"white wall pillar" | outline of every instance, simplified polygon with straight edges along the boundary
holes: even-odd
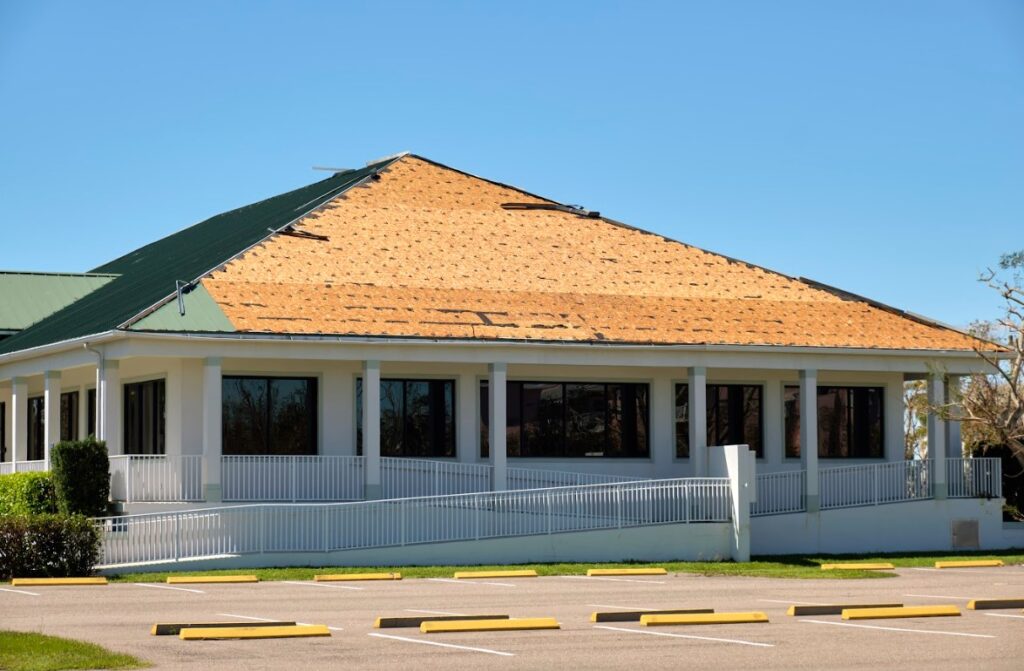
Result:
[[[650,454],[655,478],[673,478],[673,466],[676,452],[674,436],[675,414],[675,392],[672,378],[667,375],[660,375],[652,380],[650,392]]]
[[[323,371],[321,380],[320,409],[319,454],[327,456],[351,456],[356,454],[353,441],[354,431],[354,410],[353,406],[354,378],[350,372],[328,365]]]
[[[946,424],[937,412],[929,412],[927,418],[927,432],[928,456],[932,461],[932,469],[933,495],[935,499],[946,499],[948,491],[946,464]],[[945,402],[945,381],[942,375],[930,375],[927,381],[927,389],[929,405],[933,407],[941,407]]]
[[[203,360],[196,358],[186,358],[181,361],[181,395],[180,400],[182,421],[181,436],[182,454],[197,456],[202,455],[204,447],[203,442]]]
[[[706,389],[707,373],[705,367],[691,367],[688,372],[689,406],[689,451],[693,477],[705,477],[708,472],[707,419],[707,400]]]
[[[203,363],[202,406],[203,481],[205,486],[205,500],[209,502],[222,502],[221,473],[222,441],[222,366],[220,358],[206,358]]]
[[[27,428],[28,416],[28,397],[27,382],[24,378],[16,377],[11,379],[11,400],[10,407],[11,442],[9,446],[12,454],[11,461],[15,462],[27,460],[28,448],[28,432]]]
[[[462,372],[457,376],[455,389],[457,426],[456,431],[456,450],[457,460],[462,463],[476,463],[479,458],[478,440],[479,428],[478,404],[479,386],[475,374]]]
[[[105,360],[98,370],[98,424],[99,438],[105,441],[109,455],[123,455],[122,433],[123,389],[121,384],[119,364],[118,360]]]
[[[381,370],[379,361],[368,360],[363,362],[362,389],[362,450],[365,467],[365,488],[364,495],[366,499],[378,499],[382,497],[381,463],[380,452],[380,400]]]
[[[800,416],[800,454],[802,467],[805,471],[805,504],[807,512],[817,512],[820,508],[820,496],[818,454],[817,397],[817,371],[812,369],[800,370],[799,412]]]
[[[489,365],[489,383],[488,387],[490,416],[488,425],[489,451],[493,467],[493,490],[498,491],[506,490],[508,482],[507,469],[507,363],[494,363]]]
[[[167,368],[165,382],[165,455],[175,456],[184,454],[183,432],[185,423],[184,418],[183,395],[183,368],[181,359],[167,359]]]
[[[886,461],[904,461],[906,457],[905,428],[905,418],[904,385],[902,374],[898,374],[886,384],[884,392],[885,396],[884,403],[884,447]]]
[[[44,459],[49,465],[52,447],[60,440],[61,371],[46,371],[44,375]]]
[[[764,465],[778,467],[783,464],[785,456],[785,445],[783,407],[783,382],[776,379],[770,379],[765,382],[763,415],[764,421]]]
[[[728,478],[731,491],[733,536],[732,541],[732,560],[739,562],[746,562],[750,560],[750,508],[756,497],[756,453],[744,444],[715,447],[716,452],[721,449],[722,455],[714,454],[713,461],[724,461],[724,471]],[[723,464],[718,464],[715,470],[721,471]]]

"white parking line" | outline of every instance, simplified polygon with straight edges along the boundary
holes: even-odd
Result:
[[[285,584],[320,587],[327,588],[362,591],[366,588],[343,585],[337,585],[313,582],[291,581],[280,581]]]
[[[424,614],[446,616],[464,616],[464,613],[447,612],[443,611],[425,610],[409,609],[405,609],[405,612],[419,613]]]
[[[409,638],[398,636],[375,633],[369,633],[368,636],[405,642],[421,644],[461,650],[477,652],[510,657],[515,655],[513,653],[475,647],[457,645],[425,640]]]
[[[559,576],[566,579],[578,579],[592,581],[598,580],[620,582],[651,584],[665,584],[664,581],[634,579],[596,576]]]
[[[4,588],[0,588],[0,591],[21,594],[35,596],[41,596],[40,594],[23,590],[12,589]]]
[[[226,617],[232,617],[256,621],[273,622],[279,620],[274,618],[264,618],[234,614],[220,613],[218,615]],[[301,626],[314,626],[310,623],[296,621],[295,624]],[[334,631],[343,631],[342,628],[327,626],[325,625],[327,629]]]
[[[743,640],[679,634],[664,632],[660,632],[598,625],[593,628],[636,634],[642,634],[666,637],[729,643],[759,647],[776,647],[772,644],[769,644]]]
[[[949,599],[969,601],[976,597],[951,596],[945,595],[934,595],[912,594],[903,594],[904,597],[924,598],[943,599]]]
[[[828,621],[805,619],[801,619],[800,622],[838,626],[887,631],[911,633],[954,636],[980,638],[997,638],[991,635],[933,630],[927,630],[903,628],[877,626]]]
[[[1007,614],[997,613],[985,613],[986,616],[999,617],[1009,618],[1024,619],[1024,615]]]
[[[143,583],[131,583],[137,586],[178,591],[191,592],[189,593],[205,594],[205,592],[200,590],[166,585]]]
[[[592,604],[588,604],[588,607],[603,608],[608,608],[624,610],[629,611],[653,610],[653,609],[645,607],[624,606],[616,605]]]
[[[758,599],[759,602],[775,603],[782,604],[805,605],[817,606],[826,605],[830,605],[817,602],[793,601],[776,600],[768,599]]]
[[[429,578],[428,581],[461,584],[465,585],[470,584],[495,586],[512,587],[516,587],[516,585],[508,583],[490,582],[486,582],[478,580],[461,580],[437,578]]]

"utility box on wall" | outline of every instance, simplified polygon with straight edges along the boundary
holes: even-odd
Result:
[[[958,550],[976,550],[980,548],[979,523],[977,519],[964,519],[960,520],[953,520],[951,524],[951,537],[952,548]]]

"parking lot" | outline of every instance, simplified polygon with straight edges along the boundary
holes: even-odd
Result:
[[[255,584],[185,585],[113,583],[107,586],[20,588],[0,584],[0,628],[39,632],[89,641],[141,657],[164,669],[378,668],[459,669],[502,668],[666,668],[672,666],[775,669],[868,668],[1020,669],[1024,652],[1024,613],[1020,610],[967,611],[967,600],[978,598],[1024,598],[1024,566],[980,569],[900,569],[895,579],[791,580],[673,574],[653,577],[556,577],[480,580],[423,579],[360,583],[268,582]],[[153,622],[288,620],[331,627],[331,638],[191,642],[148,633]],[[377,616],[507,614],[514,618],[550,616],[561,622],[561,630],[475,633],[421,634],[418,629],[373,629]],[[766,624],[642,627],[636,622],[599,624],[589,621],[592,611],[709,608],[719,611],[764,611],[771,620]],[[838,616],[791,617],[785,613],[790,604],[892,602],[914,605],[954,604],[961,609],[961,617],[894,619],[845,622]]]

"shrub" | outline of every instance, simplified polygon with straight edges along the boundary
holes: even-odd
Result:
[[[57,508],[54,479],[50,473],[40,472],[25,472],[0,476],[0,515],[24,515],[50,513],[57,513]]]
[[[59,511],[64,514],[79,514],[89,516],[102,516],[107,510],[110,484],[109,461],[105,443],[90,437],[86,440],[59,442],[53,449],[51,455],[51,466],[55,483]]]
[[[100,535],[98,530],[88,518],[78,515],[43,514],[39,515],[0,516],[0,581],[15,577],[56,577],[85,576],[92,573],[100,555]]]

